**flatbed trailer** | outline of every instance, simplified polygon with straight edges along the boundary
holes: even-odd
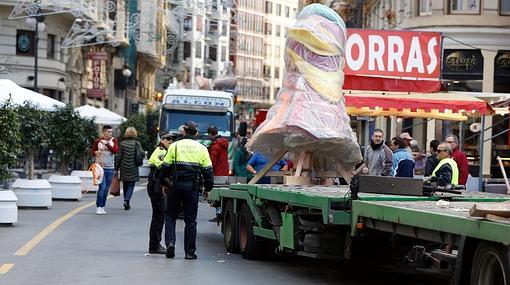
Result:
[[[469,210],[476,203],[488,203],[499,205],[510,200],[510,196],[464,192],[460,194],[441,193],[431,196],[412,196],[366,193],[352,195],[349,186],[301,186],[236,184],[223,188],[214,188],[208,198],[213,205],[222,207],[222,229],[226,249],[230,252],[239,252],[247,259],[258,258],[263,252],[274,251],[283,254],[293,254],[315,258],[356,260],[366,257],[370,259],[380,256],[392,262],[402,263],[417,269],[443,275],[452,280],[452,284],[499,284],[510,285],[510,224],[503,220],[492,220],[470,217]]]

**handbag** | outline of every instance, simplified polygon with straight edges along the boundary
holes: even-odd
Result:
[[[112,179],[112,182],[109,189],[109,193],[113,196],[119,196],[120,194],[120,180],[116,171]]]
[[[137,166],[142,166],[143,164],[143,160],[145,156],[145,154],[141,148],[140,144],[137,142],[135,142],[135,162]]]

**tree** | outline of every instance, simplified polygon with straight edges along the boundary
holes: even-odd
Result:
[[[4,181],[12,177],[8,166],[13,164],[17,161],[17,157],[21,152],[21,136],[20,132],[21,124],[20,116],[16,111],[10,101],[0,104],[0,129],[2,130],[2,134],[0,137],[0,181]]]
[[[91,144],[93,140],[97,135],[93,121],[88,119],[82,119],[70,104],[52,113],[50,119],[50,126],[52,130],[50,136],[50,147],[55,150],[60,163],[59,173],[62,175],[68,175],[69,171],[69,165],[73,159],[81,159]]]
[[[48,121],[49,114],[47,111],[39,110],[28,102],[23,105],[16,108],[21,120],[20,128],[21,136],[21,147],[25,154],[25,159],[27,166],[27,179],[34,179],[34,163],[35,157],[38,152],[41,145],[42,144],[47,142],[50,131]]]
[[[157,110],[155,111],[149,110],[146,115],[140,113],[129,116],[127,120],[123,122],[120,126],[121,130],[121,134],[120,138],[121,140],[125,131],[128,127],[134,127],[137,131],[139,140],[144,150],[150,155],[153,151],[155,147],[157,140],[157,133],[155,132],[157,125],[157,119],[159,114]]]

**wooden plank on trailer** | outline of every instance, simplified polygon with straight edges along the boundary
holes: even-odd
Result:
[[[469,210],[470,216],[479,217],[484,217],[488,215],[489,214],[496,215],[501,217],[510,218],[510,203],[507,202],[503,203],[477,203]]]

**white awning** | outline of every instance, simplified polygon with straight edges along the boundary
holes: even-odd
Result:
[[[30,90],[25,88],[21,87],[14,82],[10,80],[6,79],[0,79],[0,103],[4,103],[11,98],[11,102],[15,105],[23,105],[27,102],[39,109],[47,111],[54,111],[58,107],[63,107],[66,105],[64,103],[47,96]]]
[[[96,124],[107,125],[119,125],[127,119],[116,113],[102,107],[98,108],[88,105],[77,107],[76,110],[80,115],[81,117],[90,119],[94,119]]]

